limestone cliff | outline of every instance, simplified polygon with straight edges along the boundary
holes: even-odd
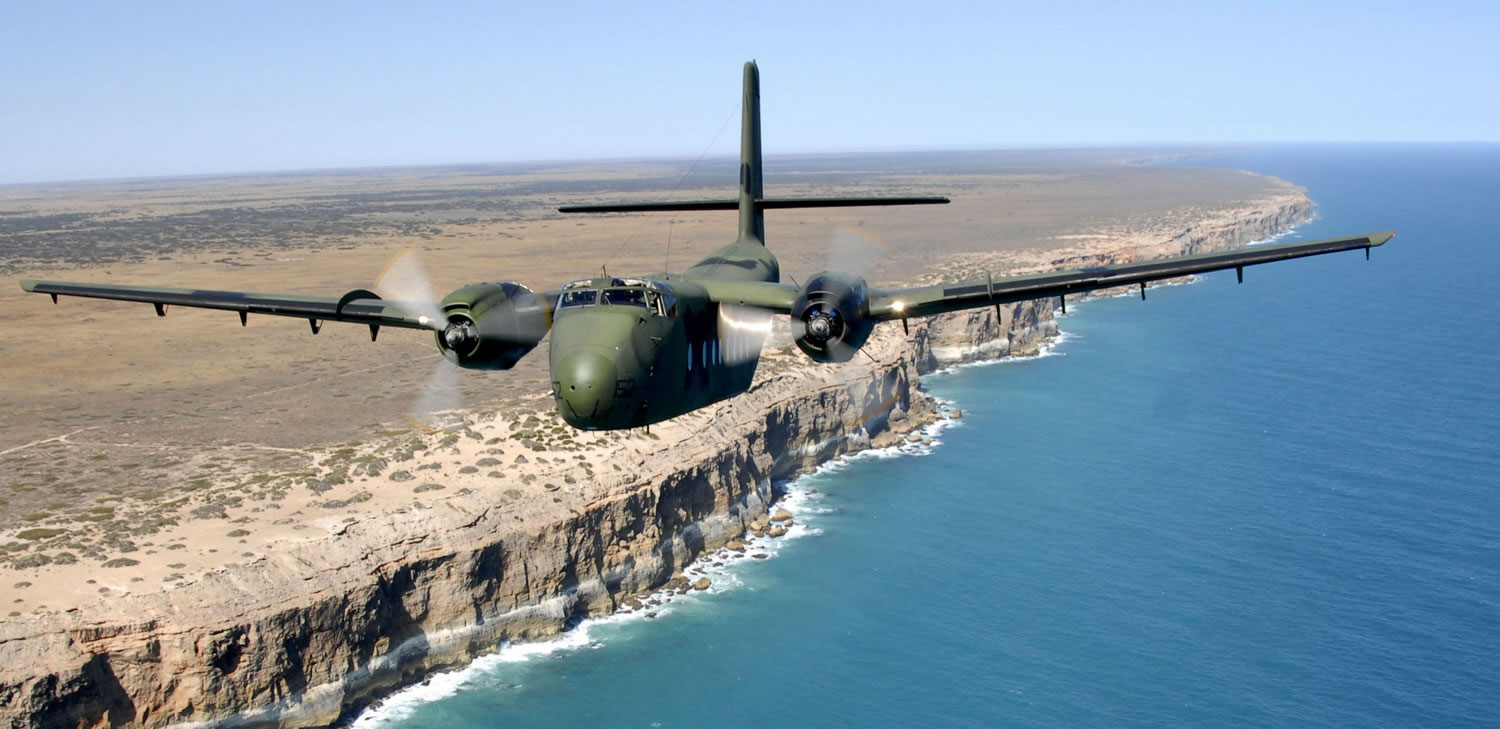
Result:
[[[546,638],[578,618],[609,613],[633,597],[666,586],[686,563],[764,525],[775,494],[771,481],[861,447],[888,442],[941,416],[918,386],[919,374],[949,362],[1031,353],[1056,329],[1050,302],[1026,302],[995,309],[983,309],[914,322],[909,338],[895,325],[881,326],[862,357],[834,377],[812,367],[762,375],[750,392],[662,427],[630,470],[529,520],[470,496],[435,501],[429,508],[394,513],[341,526],[326,537],[290,543],[274,558],[218,571],[185,588],[131,597],[133,620],[101,619],[85,609],[50,617],[10,620],[0,626],[0,709],[13,726],[323,726],[396,687],[412,683],[436,669],[462,665],[504,643]],[[1162,252],[1196,252],[1268,237],[1309,216],[1301,197],[1220,225],[1188,228],[1158,240]]]

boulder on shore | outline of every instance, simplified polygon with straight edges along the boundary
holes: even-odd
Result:
[[[706,577],[702,577],[692,584],[694,590],[702,591],[708,589],[711,585],[711,580]]]
[[[778,509],[771,518],[770,521],[774,523],[788,521],[793,518],[792,514],[788,511],[784,509]]]

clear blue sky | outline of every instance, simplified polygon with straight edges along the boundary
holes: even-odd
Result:
[[[741,62],[756,57],[762,69],[766,153],[1151,142],[1500,140],[1500,4],[1427,2],[1077,3],[922,2],[827,4],[817,2],[669,3],[630,3],[38,2],[0,1],[0,183],[331,167],[700,154],[738,103]],[[710,153],[734,154],[737,122],[731,122]]]

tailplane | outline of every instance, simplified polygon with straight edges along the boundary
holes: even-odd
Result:
[[[646,201],[597,205],[568,206],[557,208],[561,213],[602,213],[627,212],[739,210],[739,242],[749,241],[764,244],[764,211],[768,209],[929,204],[946,204],[950,200],[945,197],[847,197],[765,198],[763,194],[763,172],[761,146],[760,101],[758,67],[753,60],[744,65],[740,162],[739,169],[739,193],[737,199],[668,201]]]

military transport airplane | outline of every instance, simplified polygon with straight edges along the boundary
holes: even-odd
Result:
[[[243,325],[250,313],[306,318],[315,335],[325,320],[369,325],[372,341],[382,326],[434,330],[437,348],[451,362],[469,369],[510,369],[551,331],[549,362],[554,395],[560,415],[575,428],[591,430],[633,428],[660,422],[744,392],[750,387],[770,315],[789,315],[795,343],[812,360],[837,363],[852,358],[879,323],[941,313],[1124,286],[1139,286],[1144,297],[1147,282],[1206,272],[1235,269],[1274,261],[1359,249],[1382,245],[1395,234],[1386,232],[1022,276],[985,278],[916,288],[877,289],[853,273],[833,271],[816,274],[800,286],[782,283],[777,259],[765,245],[764,210],[795,208],[948,203],[943,197],[778,198],[763,195],[758,70],[753,60],[744,66],[738,199],[640,202],[559,208],[564,213],[739,210],[738,238],[679,274],[584,278],[540,294],[514,282],[473,283],[457,289],[438,302],[385,298],[360,288],[333,298],[239,292],[28,280],[20,283],[27,292],[109,299],[150,303],[160,317],[169,305],[237,311]]]

